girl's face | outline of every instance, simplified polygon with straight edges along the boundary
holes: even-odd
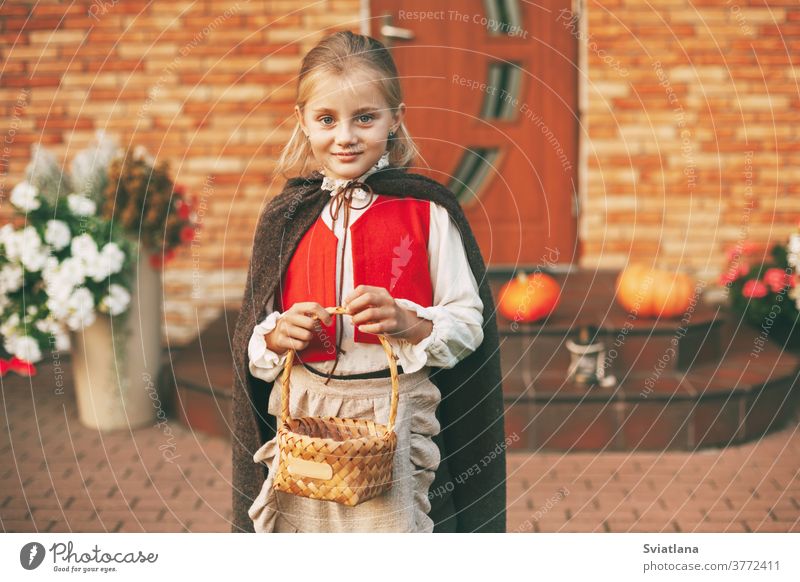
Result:
[[[351,74],[347,79],[328,74],[320,78],[303,112],[296,105],[295,112],[304,132],[308,136],[312,151],[317,163],[324,167],[326,176],[342,179],[354,179],[366,172],[377,162],[386,150],[389,131],[397,131],[405,112],[405,104],[401,104],[393,115],[379,90],[378,84],[367,75]]]

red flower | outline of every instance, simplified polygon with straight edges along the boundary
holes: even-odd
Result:
[[[718,282],[721,285],[727,285],[731,283],[737,279],[739,275],[737,271],[734,271],[730,269],[726,269],[720,276]]]
[[[751,279],[746,282],[743,288],[742,293],[744,297],[749,298],[761,298],[767,295],[767,288],[762,282],[757,280]]]
[[[163,267],[164,265],[175,257],[176,253],[174,248],[167,251],[159,251],[149,256],[149,260],[150,264],[154,269],[158,269]]]
[[[185,190],[186,192],[185,186],[177,184],[175,186],[174,184],[173,193],[177,196],[182,198],[185,194]]]
[[[178,217],[185,221],[188,221],[191,215],[191,208],[189,204],[184,201],[179,201],[178,207]]]
[[[733,261],[736,257],[741,255],[741,245],[733,245],[728,248],[726,253],[726,257],[729,263]]]
[[[33,364],[20,359],[16,356],[13,356],[11,360],[7,360],[0,358],[0,377],[5,376],[10,370],[20,375],[27,376],[32,376],[36,375],[36,369]]]
[[[777,293],[781,291],[785,287],[791,283],[791,276],[782,269],[778,268],[769,268],[764,274],[763,279],[764,283],[768,285],[772,292]]]
[[[194,228],[190,226],[184,226],[181,230],[180,235],[181,241],[185,243],[193,240],[195,232]]]

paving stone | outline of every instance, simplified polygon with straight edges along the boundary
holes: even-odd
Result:
[[[80,425],[72,393],[54,400],[46,390],[33,393],[37,413],[33,415],[32,393],[22,380],[9,375],[4,380],[5,416],[11,420],[9,429],[0,431],[0,519],[3,531],[229,532],[231,528],[230,442],[183,429],[177,422],[171,421],[175,449],[181,456],[167,463],[158,447],[165,442],[163,431],[155,426],[106,435]],[[746,445],[692,452],[509,452],[507,456],[508,480],[508,531],[557,532],[658,531],[800,531],[800,433],[797,423]],[[545,511],[547,502],[562,490],[567,493]]]

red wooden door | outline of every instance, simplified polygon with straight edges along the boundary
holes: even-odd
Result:
[[[535,4],[516,0],[371,0],[370,34],[390,46],[401,76],[407,106],[406,125],[422,151],[421,168],[415,169],[449,186],[460,199],[488,265],[495,268],[550,263],[576,263],[576,215],[578,149],[577,42],[573,27],[568,27],[563,10],[571,8],[570,0],[541,0]]]

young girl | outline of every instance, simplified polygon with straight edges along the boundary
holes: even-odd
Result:
[[[281,376],[288,349],[297,352],[291,375],[290,413],[293,417],[328,416],[367,418],[386,424],[389,415],[390,387],[387,357],[375,334],[385,334],[398,358],[399,402],[395,431],[398,437],[391,490],[353,507],[274,491],[271,473],[278,454],[276,437],[266,441],[251,458],[270,470],[247,512],[256,532],[433,532],[430,488],[443,457],[434,439],[442,428],[436,414],[443,395],[431,379],[434,368],[453,369],[483,344],[485,324],[491,326],[492,342],[496,343],[495,320],[485,322],[485,281],[479,286],[459,230],[469,229],[465,222],[455,223],[450,210],[420,195],[377,194],[380,174],[396,169],[405,170],[415,158],[416,149],[403,123],[405,113],[396,68],[387,48],[372,38],[343,32],[325,38],[305,56],[299,76],[295,131],[278,164],[280,173],[299,167],[302,176],[313,167],[308,183],[319,177],[326,200],[314,223],[295,242],[277,286],[265,301],[265,317],[252,327],[247,347],[247,365],[250,375],[272,386],[266,411],[279,417]],[[331,317],[326,308],[342,305],[348,314]],[[496,396],[499,383],[485,388]],[[293,221],[290,207],[285,222]],[[489,413],[502,418],[502,410]],[[470,231],[469,246],[475,247]]]

